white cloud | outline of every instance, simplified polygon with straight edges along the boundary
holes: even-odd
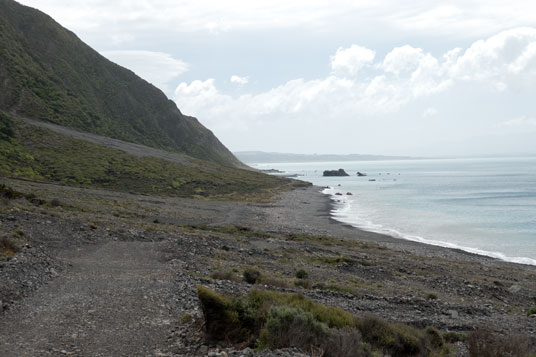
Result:
[[[139,51],[105,51],[101,54],[114,62],[133,71],[138,75],[165,92],[168,91],[168,83],[188,70],[188,65],[181,60],[173,58],[170,54],[161,52]]]
[[[498,89],[503,90],[510,86],[516,88],[533,85],[536,72],[536,28],[525,27],[504,31],[485,40],[476,41],[462,55],[458,57],[450,70],[450,75],[456,79],[482,81],[491,83]]]
[[[342,31],[346,29],[359,27],[365,31],[382,26],[382,29],[397,32],[404,31],[435,36],[439,34],[467,37],[474,36],[484,36],[509,28],[536,24],[536,3],[531,0],[517,0],[513,3],[502,0],[451,0],[447,6],[443,0],[416,0],[410,1],[382,0],[340,1],[335,4],[329,0],[260,0],[256,1],[238,0],[229,0],[218,2],[210,0],[141,0],[119,1],[91,0],[19,0],[24,4],[42,9],[56,18],[63,24],[76,31],[101,32],[107,36],[115,36],[115,31],[121,28],[142,26],[144,31],[188,32],[197,31],[217,32],[236,30],[296,28],[305,27]]]
[[[242,85],[247,84],[249,81],[249,77],[246,77],[248,76],[243,77],[236,75],[232,75],[230,79],[230,82]]]
[[[423,50],[419,48],[415,48],[406,44],[405,46],[395,48],[386,55],[380,67],[386,72],[397,74],[404,73],[413,73],[420,65],[423,60],[427,57],[427,59],[431,59],[431,54],[424,54]]]
[[[423,118],[427,118],[436,116],[438,115],[438,111],[436,108],[432,107],[427,107],[429,108],[425,109],[422,115]]]
[[[521,116],[521,117],[516,118],[501,122],[499,125],[501,127],[518,127],[516,128],[523,127],[536,128],[536,118],[529,117],[525,116]]]
[[[364,67],[373,63],[375,56],[375,51],[357,45],[353,45],[347,49],[341,48],[337,50],[335,55],[331,57],[331,67],[334,72],[344,73],[345,72],[354,75]]]
[[[420,98],[444,92],[456,83],[482,82],[495,89],[497,78],[505,83],[505,89],[522,76],[527,83],[536,81],[536,55],[533,51],[536,45],[536,30],[524,28],[507,31],[474,43],[466,51],[456,48],[437,58],[421,49],[406,45],[395,48],[377,63],[373,63],[373,51],[357,46],[341,49],[331,58],[334,69],[346,69],[346,73],[355,73],[360,67],[370,64],[367,79],[346,78],[344,74],[333,73],[324,78],[312,80],[296,79],[259,94],[235,97],[221,93],[216,87],[213,79],[180,84],[175,92],[175,100],[185,113],[196,115],[211,126],[233,126],[233,122],[248,126],[255,122],[279,120],[293,121],[300,120],[314,121],[329,118],[334,121],[352,121],[365,116],[381,115],[395,112],[405,105]],[[439,114],[435,108],[429,108],[423,111],[424,118]]]

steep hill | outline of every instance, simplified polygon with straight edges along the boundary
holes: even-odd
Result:
[[[51,18],[39,11],[19,4],[12,0],[0,0],[0,110],[36,120],[50,122],[84,131],[165,150],[185,153],[193,157],[218,163],[227,166],[243,166],[224,145],[207,129],[194,118],[182,114],[175,104],[158,89],[126,69],[111,62],[82,42],[76,35],[62,27]]]

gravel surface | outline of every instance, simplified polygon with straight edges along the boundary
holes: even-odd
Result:
[[[58,207],[36,206],[23,200],[0,202],[0,235],[11,237],[18,231],[21,252],[0,262],[0,356],[205,356],[306,356],[298,350],[269,351],[260,353],[206,342],[202,330],[202,319],[196,295],[196,285],[203,285],[228,295],[244,295],[252,286],[240,280],[240,274],[245,268],[256,267],[265,276],[277,278],[286,284],[263,283],[254,287],[302,293],[321,303],[341,307],[358,315],[373,314],[385,319],[421,327],[433,325],[445,331],[468,331],[485,326],[502,333],[523,333],[536,336],[536,318],[526,317],[526,310],[536,304],[536,267],[515,264],[444,248],[434,247],[358,230],[332,220],[329,216],[330,201],[314,187],[284,193],[278,201],[269,204],[211,201],[143,196],[6,180],[10,186],[25,192],[34,192],[44,199],[59,198],[63,204]],[[308,271],[311,286],[305,288],[294,286],[295,271],[302,268]],[[230,234],[215,230],[221,226],[245,226],[251,229],[242,234]],[[223,280],[211,278],[214,272],[235,270],[237,279]],[[329,245],[308,240],[309,235],[332,237]],[[348,259],[339,264],[322,263],[327,258],[344,256]],[[328,289],[330,283],[346,289]],[[296,239],[293,234],[305,235],[305,240]],[[247,232],[264,232],[258,236]]]

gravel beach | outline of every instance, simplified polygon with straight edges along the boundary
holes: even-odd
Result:
[[[19,253],[0,262],[1,337],[0,356],[65,355],[149,355],[172,356],[221,355],[256,355],[252,350],[240,350],[208,343],[203,338],[196,286],[202,285],[228,295],[244,295],[251,287],[301,293],[320,303],[340,307],[359,316],[369,315],[422,328],[431,325],[443,331],[469,332],[483,327],[502,334],[536,335],[536,318],[527,316],[527,311],[536,304],[536,267],[505,262],[456,250],[427,245],[360,230],[333,220],[330,216],[331,200],[315,186],[287,191],[270,203],[214,201],[144,196],[11,180],[2,181],[17,190],[33,193],[41,199],[40,204],[22,199],[1,201],[0,224],[2,235],[19,242]],[[253,267],[261,273],[261,281],[253,286],[241,280],[242,271]],[[308,272],[308,281],[298,284],[295,275],[298,268]],[[279,351],[283,355],[300,355],[298,351]],[[62,204],[52,206],[45,204],[58,199]],[[460,346],[459,355],[464,355],[464,347]]]

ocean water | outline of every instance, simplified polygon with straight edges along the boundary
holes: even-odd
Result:
[[[536,158],[502,158],[498,159],[460,159],[348,162],[259,164],[253,166],[262,169],[274,168],[289,174],[299,174],[299,178],[327,188],[323,192],[329,195],[334,202],[333,218],[365,230],[388,234],[395,237],[464,250],[514,262],[536,265]],[[323,170],[344,168],[350,177],[322,177]],[[356,171],[367,173],[367,177],[357,177]]]

